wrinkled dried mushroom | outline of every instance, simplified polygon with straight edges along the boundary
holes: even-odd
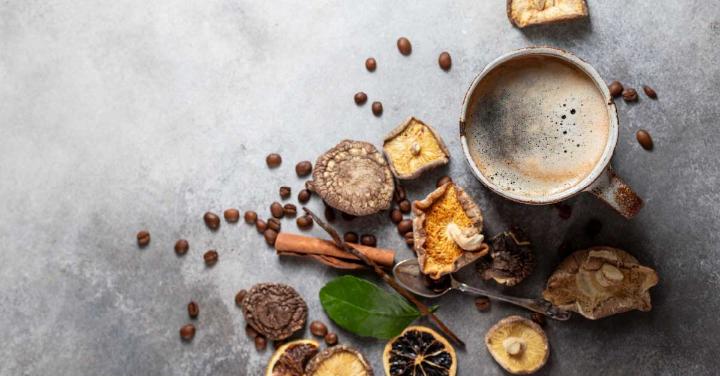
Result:
[[[325,349],[313,358],[307,366],[305,374],[308,376],[336,376],[340,375],[347,376],[373,376],[373,371],[368,362],[360,352],[348,346],[340,345]]]
[[[493,279],[497,282],[509,286],[515,286],[532,273],[536,263],[535,256],[530,243],[521,230],[515,228],[510,231],[504,232],[496,236],[491,239],[491,246],[490,255],[477,264],[477,268],[482,278],[486,280]]]
[[[448,163],[450,155],[440,136],[429,126],[411,116],[395,129],[385,138],[383,148],[393,174],[399,179],[416,179],[425,171]]]
[[[463,189],[450,182],[434,190],[425,199],[413,202],[414,249],[418,256],[421,272],[433,279],[438,279],[447,274],[454,272],[478,259],[486,254],[489,248],[487,244],[483,242],[482,228],[483,220],[480,209]]]
[[[317,342],[313,340],[307,340],[303,339],[290,342],[283,345],[277,349],[271,358],[266,369],[265,376],[305,376],[304,369],[309,362],[319,351],[319,346]]]
[[[345,213],[357,216],[369,215],[390,207],[392,200],[394,188],[394,180],[388,164],[376,148],[370,143],[358,141],[345,140],[319,157],[313,170],[313,180],[306,183],[308,189],[317,193],[328,205]]]
[[[549,353],[549,348],[547,338],[541,327],[531,320],[518,316],[509,316],[499,322],[490,329],[486,335],[485,340],[486,345],[492,357],[507,371],[513,374],[530,374],[536,372],[546,363]]]
[[[648,311],[652,308],[649,289],[658,283],[657,273],[651,268],[640,265],[635,257],[622,250],[609,247],[594,247],[589,249],[577,251],[566,258],[549,278],[543,295],[545,299],[562,309],[579,313],[590,319],[597,319],[615,314],[633,310]]]
[[[586,0],[507,0],[507,15],[511,22],[516,26],[522,28],[530,25],[555,23],[572,20],[588,16],[588,10]]]
[[[307,305],[300,295],[291,287],[283,284],[269,283],[261,283],[253,286],[248,292],[242,302],[243,314],[247,323],[259,333],[270,340],[283,340],[304,327],[307,315]]]

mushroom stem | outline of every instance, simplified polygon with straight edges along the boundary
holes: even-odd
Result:
[[[419,155],[421,151],[421,147],[420,143],[416,142],[414,142],[411,146],[411,152],[414,156],[418,156]]]
[[[518,337],[512,337],[512,336],[505,339],[502,344],[504,349],[509,355],[514,356],[520,355],[524,350],[526,345],[524,340]]]

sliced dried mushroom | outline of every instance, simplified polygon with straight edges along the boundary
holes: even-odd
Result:
[[[658,275],[653,269],[639,264],[637,259],[625,251],[610,247],[594,247],[589,249],[577,251],[566,258],[549,278],[543,295],[545,299],[562,309],[579,313],[589,319],[597,319],[615,314],[634,310],[647,311],[651,310],[651,301],[649,289],[658,283]]]
[[[243,314],[247,323],[259,333],[270,340],[283,340],[304,327],[307,316],[307,305],[300,295],[291,287],[287,285],[274,283],[261,283],[253,286],[248,292],[242,302]]]
[[[344,140],[334,147],[319,157],[313,170],[313,180],[306,183],[307,188],[317,193],[328,205],[345,213],[357,216],[369,215],[390,207],[392,200],[394,188],[394,180],[388,164],[380,152],[370,143],[358,141]]]
[[[414,249],[417,254],[422,273],[433,279],[438,279],[445,275],[456,271],[483,256],[488,252],[489,246],[483,241],[482,228],[483,220],[480,209],[463,189],[451,183],[446,183],[432,192],[424,199],[413,203],[413,209]]]
[[[486,335],[485,342],[488,350],[494,359],[507,371],[513,374],[530,374],[536,372],[546,363],[549,353],[549,347],[546,335],[540,326],[530,320],[520,316],[509,316],[499,322],[490,329]]]
[[[510,231],[504,232],[496,236],[491,239],[491,248],[489,260],[487,257],[477,264],[477,268],[482,278],[486,280],[493,279],[497,282],[509,286],[515,286],[532,273],[536,263],[535,256],[530,243],[523,232],[519,228],[514,228]]]
[[[588,11],[586,0],[507,0],[507,15],[513,25],[522,28],[530,25],[555,23],[587,17]]]
[[[324,350],[314,357],[307,366],[305,373],[308,376],[336,376],[340,375],[347,376],[373,376],[373,370],[362,354],[349,346],[339,345]]]
[[[319,346],[316,341],[303,339],[290,342],[283,345],[277,349],[271,358],[266,369],[265,376],[305,376],[304,369],[309,362],[319,351]]]
[[[399,179],[416,179],[425,171],[448,163],[450,155],[444,143],[440,137],[430,126],[411,116],[385,137],[383,148],[393,174]]]

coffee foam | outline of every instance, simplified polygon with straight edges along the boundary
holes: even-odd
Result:
[[[576,67],[558,58],[542,56],[527,56],[503,63],[492,70],[474,90],[465,131],[471,156],[481,173],[501,190],[531,198],[539,198],[563,192],[581,183],[593,170],[602,156],[608,141],[610,121],[604,97],[591,78]]]

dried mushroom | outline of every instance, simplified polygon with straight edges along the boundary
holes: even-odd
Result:
[[[432,329],[421,326],[410,326],[399,335],[388,342],[385,347],[383,354],[384,369],[387,376],[422,375],[455,376],[457,371],[457,360],[454,348],[440,335]]]
[[[492,357],[507,371],[513,374],[530,374],[536,372],[546,363],[549,353],[549,347],[547,338],[541,327],[534,322],[521,316],[509,316],[499,322],[490,329],[486,335],[485,340],[486,345]]]
[[[266,371],[265,376],[304,376],[306,366],[309,362],[319,351],[319,346],[317,342],[313,340],[307,340],[303,339],[290,342],[283,345],[277,349],[269,361]]]
[[[491,247],[489,260],[487,257],[477,264],[477,268],[482,278],[486,280],[493,279],[497,282],[509,286],[515,286],[532,273],[536,263],[534,253],[531,247],[531,244],[520,229],[514,228],[510,231],[504,232],[496,236],[491,239]]]
[[[383,148],[393,174],[399,179],[416,179],[425,171],[448,163],[450,155],[441,138],[432,128],[414,117],[410,117],[395,129],[385,138]]]
[[[433,279],[438,279],[445,275],[456,271],[488,253],[489,246],[483,242],[482,228],[483,220],[480,209],[463,189],[451,183],[446,183],[432,192],[424,199],[413,203],[414,250],[417,254],[422,273]]]
[[[588,16],[588,10],[586,0],[507,0],[507,12],[509,20],[516,26],[522,28],[530,25],[555,23],[572,20]]]
[[[260,334],[270,340],[283,340],[304,327],[307,316],[307,305],[300,295],[291,287],[287,285],[274,283],[261,283],[253,286],[247,293],[242,302],[243,314],[247,323]]]
[[[319,157],[313,170],[313,180],[306,183],[307,188],[317,193],[328,205],[345,213],[356,216],[369,215],[390,207],[394,189],[394,180],[388,164],[380,152],[370,143],[358,141],[345,140]]]
[[[307,366],[305,373],[308,376],[336,376],[340,375],[347,376],[373,376],[373,370],[362,354],[349,346],[340,345],[325,349],[313,358]]]
[[[543,295],[545,299],[562,309],[579,313],[589,319],[597,319],[615,314],[634,310],[647,311],[651,310],[651,301],[649,289],[658,283],[657,273],[651,268],[640,265],[635,257],[622,250],[609,247],[594,247],[589,249],[577,251],[566,258],[549,278]]]

